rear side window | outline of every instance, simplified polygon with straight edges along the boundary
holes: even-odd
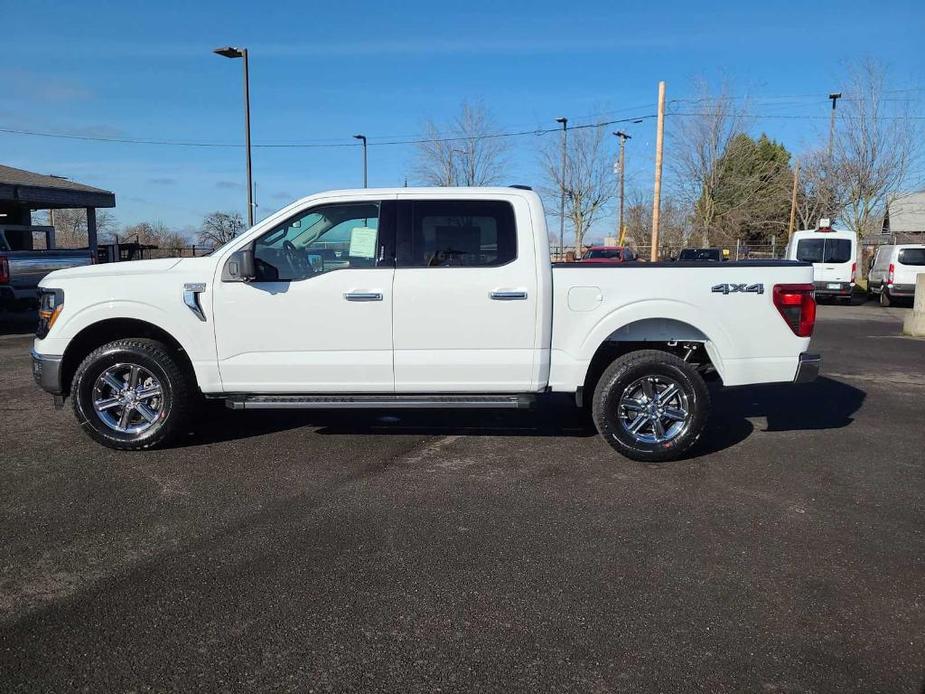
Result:
[[[841,263],[851,261],[851,241],[847,239],[803,239],[798,242],[796,256],[797,260],[813,263]]]
[[[898,260],[899,264],[913,266],[925,266],[925,249],[921,248],[911,248],[909,249],[901,249],[898,255]]]
[[[500,201],[411,201],[400,204],[397,234],[397,267],[490,267],[503,265],[516,259],[516,227],[513,207],[509,203]]]

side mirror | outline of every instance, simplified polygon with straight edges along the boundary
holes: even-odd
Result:
[[[256,279],[256,274],[253,248],[249,246],[232,254],[226,262],[222,272],[222,282],[248,282]]]

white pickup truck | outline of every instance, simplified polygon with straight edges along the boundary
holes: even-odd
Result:
[[[551,264],[544,211],[539,196],[525,187],[497,188],[371,189],[328,192],[304,198],[271,216],[205,258],[152,260],[54,271],[42,281],[41,319],[33,350],[34,377],[60,403],[70,394],[78,421],[93,439],[115,449],[141,449],[160,445],[181,431],[201,398],[221,398],[232,408],[485,408],[529,406],[537,395],[549,391],[573,393],[577,403],[591,409],[596,426],[607,442],[625,456],[646,462],[679,458],[698,439],[709,413],[709,394],[703,379],[715,374],[726,386],[811,380],[818,373],[820,358],[806,353],[815,319],[812,266],[798,262]]]

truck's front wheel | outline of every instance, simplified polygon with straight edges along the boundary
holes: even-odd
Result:
[[[709,393],[702,378],[691,365],[670,353],[654,350],[642,350],[627,354],[617,359],[605,370],[596,386],[592,406],[593,418],[598,431],[611,446],[626,457],[643,462],[658,462],[676,459],[684,454],[699,438],[708,417],[710,404]]]
[[[170,350],[163,344],[150,339],[132,338],[108,343],[91,352],[82,362],[75,373],[72,385],[73,404],[76,418],[91,438],[108,447],[123,450],[136,450],[154,447],[165,443],[180,431],[189,411],[191,397],[188,377]]]

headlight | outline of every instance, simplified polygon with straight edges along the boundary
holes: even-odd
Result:
[[[41,339],[46,336],[56,321],[63,308],[64,298],[64,294],[62,290],[58,289],[42,289],[40,294],[39,305],[39,320],[35,335]]]

